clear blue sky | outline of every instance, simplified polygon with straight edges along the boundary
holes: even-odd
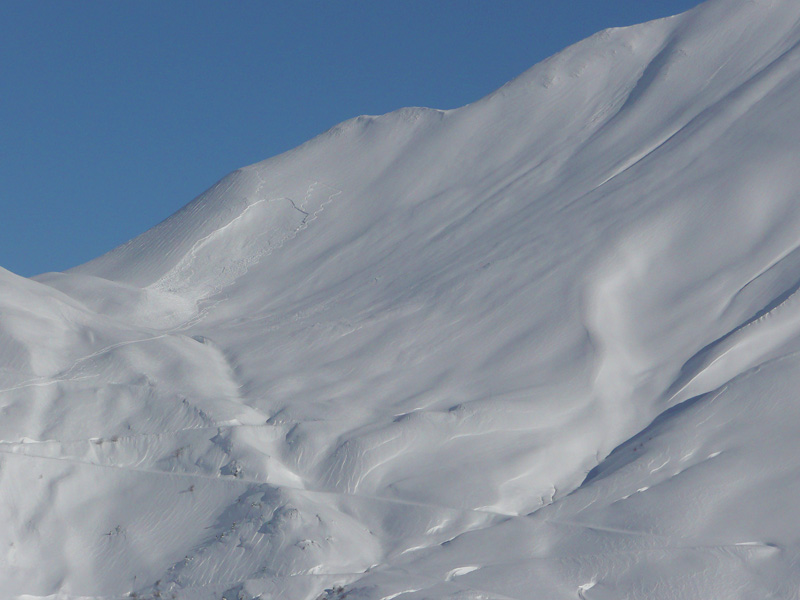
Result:
[[[517,0],[235,1],[62,1],[0,0],[0,266],[26,276],[75,266],[105,252],[159,222],[229,172],[294,147],[339,122],[360,114],[381,114],[403,106],[458,107],[482,97],[546,57],[603,28],[632,24],[688,10],[700,0]]]

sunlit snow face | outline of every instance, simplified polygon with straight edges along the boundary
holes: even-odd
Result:
[[[0,597],[346,598],[722,598],[791,597],[800,586],[795,570],[796,394],[800,215],[793,204],[800,178],[789,157],[796,142],[798,67],[793,60],[800,6],[790,2],[735,3],[714,1],[685,16],[605,33],[575,45],[483,100],[451,112],[415,109],[349,121],[287,155],[235,172],[159,226],[86,266],[29,280],[0,271],[0,530]]]

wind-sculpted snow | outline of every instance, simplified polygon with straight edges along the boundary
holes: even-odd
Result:
[[[505,599],[754,599],[798,597],[800,534],[794,515],[800,484],[798,406],[800,339],[800,171],[796,167],[800,134],[800,4],[787,0],[713,0],[682,16],[600,33],[547,60],[482,100],[452,112],[417,108],[350,120],[287,154],[240,169],[153,229],[85,266],[28,280],[0,270],[0,549],[0,597],[116,600],[126,598],[342,600]]]

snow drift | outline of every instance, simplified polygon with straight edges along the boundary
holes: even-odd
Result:
[[[712,0],[683,15],[628,28],[603,31],[547,60],[482,100],[452,112],[415,108],[347,121],[293,151],[235,172],[158,226],[85,266],[28,280],[0,270],[0,568],[0,596],[11,598],[357,599],[754,599],[798,597],[800,530],[794,518],[800,471],[800,208],[800,4],[791,0]]]

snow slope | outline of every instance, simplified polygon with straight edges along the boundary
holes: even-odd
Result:
[[[348,121],[288,153],[233,173],[157,227],[84,266],[27,280],[0,270],[0,555],[0,598],[361,599],[796,599],[800,591],[800,532],[794,513],[800,486],[800,232],[800,4],[793,0],[711,0],[686,14],[630,28],[607,30],[561,52],[477,103],[450,112],[416,108]]]

